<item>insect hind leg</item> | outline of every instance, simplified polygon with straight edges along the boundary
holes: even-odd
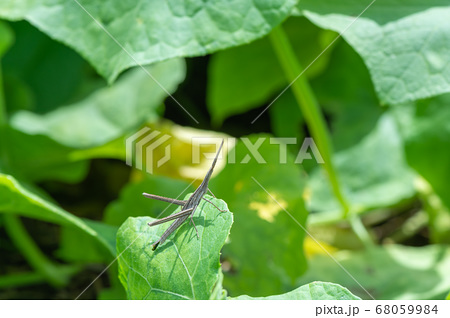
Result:
[[[201,198],[203,199],[211,204],[215,207],[221,212],[228,212],[227,210],[223,210],[218,207],[212,202],[209,200],[205,198]]]
[[[153,250],[154,252],[160,243],[160,240],[159,240],[153,244],[152,252]]]
[[[190,215],[190,219],[193,225],[197,235],[198,240],[199,238],[199,234],[195,224],[193,220],[193,214],[195,213],[193,213]]]

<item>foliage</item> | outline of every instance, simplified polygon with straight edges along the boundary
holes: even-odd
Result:
[[[294,158],[289,158],[288,162],[282,165],[278,164],[279,153],[273,151],[273,147],[267,144],[260,146],[259,152],[266,162],[264,171],[261,171],[260,164],[253,160],[246,164],[241,163],[247,152],[243,142],[239,142],[234,149],[236,156],[236,164],[228,164],[211,183],[210,187],[216,192],[236,211],[235,220],[230,235],[230,243],[224,247],[224,260],[232,264],[235,274],[225,276],[224,282],[231,295],[237,295],[241,293],[253,293],[257,290],[269,294],[276,293],[281,290],[289,290],[293,288],[295,279],[305,271],[307,266],[305,257],[299,248],[303,242],[305,233],[299,227],[306,227],[307,214],[302,198],[297,194],[302,193],[305,183],[302,179],[304,173],[294,162]],[[249,137],[249,142],[254,143],[267,136],[263,134]],[[289,211],[291,215],[285,214],[285,209]],[[264,185],[263,189],[260,184]]]
[[[332,281],[347,287],[353,293],[359,295],[365,299],[395,299],[444,299],[448,292],[448,280],[447,269],[450,263],[450,256],[448,246],[435,245],[423,247],[408,247],[397,245],[393,245],[366,251],[339,251],[333,255],[338,262],[352,274],[353,278],[349,276],[336,266],[335,261],[324,255],[318,255],[311,260],[309,271],[299,280],[298,284],[311,281],[319,278],[328,281]],[[357,282],[363,282],[364,291]],[[410,284],[412,280],[416,284]]]
[[[234,298],[240,300],[359,300],[360,298],[353,295],[345,288],[336,284],[330,283],[316,282],[304,285],[290,292],[280,295],[271,296],[267,297],[250,297],[245,295]]]
[[[151,243],[157,240],[167,228],[168,224],[158,227],[148,227],[148,223],[155,220],[148,217],[130,218],[120,227],[117,237],[117,252],[122,255],[119,259],[119,277],[125,287],[129,299],[209,299],[215,288],[219,288],[221,296],[221,278],[219,256],[233,222],[232,212],[222,212],[206,201],[202,201],[199,206],[193,220],[197,227],[200,239],[188,221],[177,231],[177,235],[169,239],[154,251],[149,250]],[[222,201],[208,197],[219,208],[223,210],[227,208],[226,204]]]
[[[75,298],[123,299],[445,299],[449,291],[450,196],[447,188],[450,177],[450,84],[448,0],[378,0],[374,2],[310,0],[118,1],[2,0],[0,8],[0,132],[0,253],[7,255],[0,264],[0,298],[17,298],[32,285],[52,284],[52,293],[33,297],[55,298],[56,290]],[[148,227],[146,223],[175,211],[173,205],[144,198],[142,192],[185,199],[197,188],[211,163],[203,154],[216,151],[210,146],[197,146],[199,138],[212,143],[225,137],[225,146],[209,187],[218,197],[205,196],[226,213],[204,200],[193,215],[199,237],[188,220],[155,251],[150,249],[169,224]],[[153,161],[153,175],[127,161],[126,140],[145,126],[168,137],[153,153],[133,153]],[[320,165],[309,148],[310,159],[298,161],[304,137],[312,137],[325,163]],[[95,290],[80,292],[117,257]],[[157,162],[168,148],[173,156],[159,168]],[[198,150],[200,165],[192,160]]]

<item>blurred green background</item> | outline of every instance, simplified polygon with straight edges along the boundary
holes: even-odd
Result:
[[[331,259],[330,252],[375,299],[444,299],[450,290],[450,195],[447,184],[450,179],[450,8],[447,1],[405,0],[397,1],[379,0],[367,8],[370,2],[340,1],[338,5],[325,0],[211,1],[201,3],[180,1],[55,1],[51,5],[45,1],[6,0],[0,3],[0,148],[0,299],[74,299],[116,258],[116,231],[129,216],[158,216],[167,204],[142,198],[142,191],[170,197],[184,196],[194,190],[210,165],[204,158],[199,166],[192,163],[192,138],[201,137],[211,141],[235,137],[236,145],[226,142],[226,152],[235,154],[237,163],[219,164],[209,186],[217,197],[225,201],[235,217],[230,236],[222,251],[223,286],[230,296],[265,296],[284,293],[315,280],[340,284],[359,297],[368,298],[367,292]],[[145,126],[172,137],[154,151],[154,158],[162,158],[166,146],[171,145],[172,159],[151,174],[126,165],[125,140]],[[126,299],[115,264],[83,293],[81,299]],[[326,163],[322,165],[313,160],[294,163],[305,137],[313,138]],[[279,163],[280,148],[268,142],[270,137],[295,138],[299,142],[288,145],[287,164]],[[267,163],[241,160],[249,153],[244,140],[255,144],[259,138],[265,138],[258,150]],[[201,152],[214,152],[213,146],[200,148]]]

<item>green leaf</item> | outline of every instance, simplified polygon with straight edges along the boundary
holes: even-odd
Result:
[[[309,20],[320,27],[338,32],[343,32],[342,36],[362,57],[370,72],[378,95],[382,103],[393,104],[420,99],[441,94],[450,91],[450,65],[447,61],[450,54],[450,46],[444,45],[449,42],[448,30],[450,26],[448,17],[450,13],[450,8],[447,0],[400,0],[395,2],[388,0],[376,0],[354,24],[355,17],[365,9],[369,2],[365,2],[350,0],[335,2],[324,0],[301,0],[298,7]]]
[[[119,279],[118,274],[118,266],[117,262],[114,262],[113,265],[108,268],[108,273],[110,284],[110,286],[99,291],[97,298],[99,300],[122,300],[126,299],[126,295],[125,290],[122,285]]]
[[[360,300],[360,298],[354,295],[349,291],[345,288],[337,284],[324,282],[314,282],[309,284],[302,286],[294,290],[284,294],[265,297],[252,297],[245,295],[230,299],[242,300]]]
[[[361,287],[358,282],[377,300],[386,299],[392,300],[401,299],[444,299],[450,288],[450,278],[448,274],[448,269],[450,265],[450,250],[448,246],[433,245],[422,247],[409,247],[397,245],[390,245],[365,251],[340,251],[333,254],[334,260],[327,255],[317,255],[310,260],[308,272],[297,283],[302,284],[319,279],[327,281],[332,281],[346,287],[354,294],[364,299],[372,299]],[[348,273],[335,263],[336,259]]]
[[[210,300],[226,300],[227,298],[227,292],[223,287],[222,285],[224,276],[222,270],[220,270],[219,273],[219,278],[218,278],[214,287],[214,289],[210,297]]]
[[[114,253],[114,245],[111,245],[106,238],[102,236],[102,233],[98,232],[82,220],[57,206],[30,185],[26,183],[22,182],[11,176],[0,173],[0,203],[0,213],[10,213],[28,217],[65,226],[69,226],[77,228],[96,240],[113,255]]]
[[[49,137],[64,145],[72,147],[83,148],[102,145],[121,136],[130,129],[135,128],[147,120],[154,120],[158,117],[157,110],[167,94],[150,76],[139,67],[125,74],[115,85],[100,89],[84,100],[58,109],[44,115],[40,115],[25,111],[18,112],[11,118],[11,125],[17,129],[29,134],[41,134]],[[174,91],[179,83],[185,78],[185,65],[183,60],[175,59],[151,66],[147,69],[169,93]]]
[[[330,62],[326,72],[311,80],[311,85],[330,122],[331,137],[333,142],[333,147],[335,151],[346,149],[360,142],[361,138],[371,132],[376,125],[379,118],[383,111],[378,102],[369,73],[360,56],[344,41],[338,41],[331,55]]]
[[[123,69],[140,64],[148,64],[180,56],[197,56],[249,42],[266,34],[288,16],[297,0],[276,0],[192,1],[188,2],[149,0],[151,1],[131,0],[125,2],[120,0],[96,1],[81,0],[77,2],[61,0],[51,1],[3,0],[0,4],[0,17],[8,19],[25,19],[50,36],[72,47],[88,60],[111,83]],[[110,35],[96,23],[100,22]],[[124,51],[123,46],[129,54]]]
[[[291,156],[287,156],[287,163],[280,164],[278,146],[269,144],[269,135],[252,135],[249,140],[254,145],[258,138],[267,138],[260,147],[258,151],[266,162],[259,165],[251,155],[249,163],[243,163],[242,159],[250,153],[241,140],[232,151],[236,159],[232,162],[233,155],[229,154],[228,163],[225,167],[210,183],[210,187],[217,196],[223,198],[235,212],[236,221],[231,232],[231,243],[224,247],[223,258],[229,270],[224,272],[224,287],[233,295],[244,293],[260,295],[267,295],[284,292],[293,288],[295,279],[306,270],[306,261],[302,249],[307,214],[302,197],[305,177],[299,164],[294,164]],[[252,178],[258,181],[271,195],[270,197]],[[291,214],[295,221],[282,209],[284,208]],[[274,197],[280,205],[275,202]]]
[[[301,128],[304,123],[304,119],[293,94],[290,90],[288,90],[276,100],[273,104],[268,110],[270,112],[271,126],[272,130],[277,137],[298,138],[298,140],[303,140],[304,134],[301,129]],[[294,147],[297,149],[300,147]]]
[[[450,128],[449,124],[450,120],[450,94],[446,94],[439,97],[398,106],[393,112],[405,142],[406,156],[409,164],[423,177],[428,181],[434,190],[445,203],[450,209],[449,183],[450,177]]]
[[[62,104],[78,100],[80,92],[94,81],[104,83],[104,79],[94,78],[93,71],[82,57],[66,46],[52,39],[25,21],[9,24],[14,32],[16,39],[14,44],[5,56],[3,61],[5,84],[5,99],[9,113],[22,109],[32,110],[37,113],[43,113],[53,110]]]
[[[416,195],[413,183],[415,175],[408,165],[403,150],[403,140],[394,119],[390,113],[383,114],[383,109],[379,106],[367,69],[364,65],[362,60],[351,48],[348,44],[342,41],[336,44],[327,72],[314,79],[311,83],[318,96],[320,102],[329,118],[332,134],[335,164],[343,190],[354,212],[361,212],[376,208],[394,206]],[[311,172],[311,177],[308,184],[308,202],[310,210],[330,213],[314,213],[309,217],[312,223],[331,220],[342,214],[340,206],[331,191],[327,177],[319,168]],[[343,86],[342,77],[347,79]]]
[[[61,232],[60,248],[56,252],[57,256],[62,259],[69,262],[98,263],[111,261],[113,257],[110,251],[105,250],[98,240],[78,228],[70,227],[62,227]],[[109,246],[111,246],[115,251],[116,232],[117,234],[118,227],[87,219],[83,219],[83,222],[93,229],[103,237]]]
[[[88,166],[88,161],[76,161],[71,159],[70,155],[73,149],[63,146],[56,142],[45,136],[33,135],[28,135],[19,131],[14,130],[9,127],[0,127],[0,133],[2,137],[0,141],[0,171],[16,176],[20,179],[24,179],[32,181],[55,180],[73,183],[80,181],[87,174]]]
[[[141,193],[146,192],[172,198],[184,197],[184,192],[192,192],[194,189],[186,182],[165,177],[152,175],[152,176],[147,175],[141,182],[127,184],[121,192],[118,200],[111,203],[106,209],[104,219],[105,223],[116,225],[121,225],[128,217],[149,216],[157,218],[160,214],[168,208],[173,209],[168,203],[156,200],[145,198]]]
[[[280,66],[269,39],[265,37],[250,44],[216,53],[212,56],[209,66],[209,74],[207,96],[207,103],[214,122],[220,123],[229,116],[242,113],[254,108],[260,106],[270,98],[274,98],[275,93],[285,87],[288,83]],[[303,18],[294,17],[286,21],[283,25],[300,60],[304,65],[308,65],[324,48],[330,33],[319,29]],[[310,77],[314,76],[321,72],[327,64],[330,50],[309,68],[306,75]]]
[[[216,299],[215,285],[220,282],[220,265],[219,261],[220,251],[228,236],[233,220],[233,215],[229,212],[221,212],[209,203],[205,201],[200,203],[193,218],[199,233],[200,239],[196,238],[196,232],[188,220],[160,246],[153,252],[151,244],[157,240],[168,227],[170,223],[165,223],[151,228],[147,224],[155,220],[149,217],[129,218],[120,228],[117,235],[117,248],[119,267],[119,277],[126,290],[128,299],[208,299],[212,296]],[[224,201],[206,197],[221,209],[228,209]]]
[[[407,164],[403,151],[403,141],[394,120],[390,114],[386,113],[379,118],[377,125],[370,133],[362,138],[360,142],[351,147],[335,153],[335,165],[340,177],[341,184],[353,210],[357,212],[365,211],[370,209],[395,205],[399,202],[413,197],[415,193],[413,182],[414,174]],[[309,184],[311,191],[310,209],[315,211],[340,212],[339,204],[332,194],[323,170],[316,169],[312,174]]]

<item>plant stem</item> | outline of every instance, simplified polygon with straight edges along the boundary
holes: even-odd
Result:
[[[291,88],[299,106],[305,118],[306,123],[311,132],[313,138],[324,160],[324,168],[328,174],[333,191],[341,205],[345,218],[349,210],[349,206],[343,195],[338,179],[337,175],[332,162],[332,148],[330,138],[327,130],[325,121],[319,105],[309,84],[304,76],[296,77],[304,71],[296,57],[294,52],[284,31],[281,25],[272,30],[269,36],[276,54],[288,81],[292,83]]]
[[[4,96],[3,77],[1,63],[0,64],[0,127],[7,124],[7,118],[6,105]]]
[[[269,35],[272,45],[287,79],[291,84],[291,88],[295,98],[305,118],[306,123],[317,146],[324,160],[324,167],[328,175],[333,192],[341,206],[343,218],[348,219],[355,233],[366,246],[374,245],[369,234],[361,222],[361,220],[357,221],[354,216],[349,215],[350,208],[348,203],[343,194],[332,160],[332,146],[326,123],[316,98],[305,76],[303,76],[304,69],[300,64],[288,39],[281,25],[272,30]]]
[[[14,273],[3,276],[0,276],[0,289],[4,289],[13,287],[17,287],[43,283],[46,281],[46,277],[38,272],[27,272],[23,273]]]
[[[362,221],[358,214],[354,213],[350,213],[348,219],[350,223],[351,227],[353,231],[362,243],[366,249],[370,249],[376,246],[371,236],[367,230],[362,222]]]
[[[38,247],[27,232],[19,218],[15,215],[9,214],[4,214],[4,223],[6,232],[28,262],[37,272],[44,276],[49,283],[55,286],[60,286],[65,285],[68,281],[69,275],[56,266],[49,260],[45,256]]]

